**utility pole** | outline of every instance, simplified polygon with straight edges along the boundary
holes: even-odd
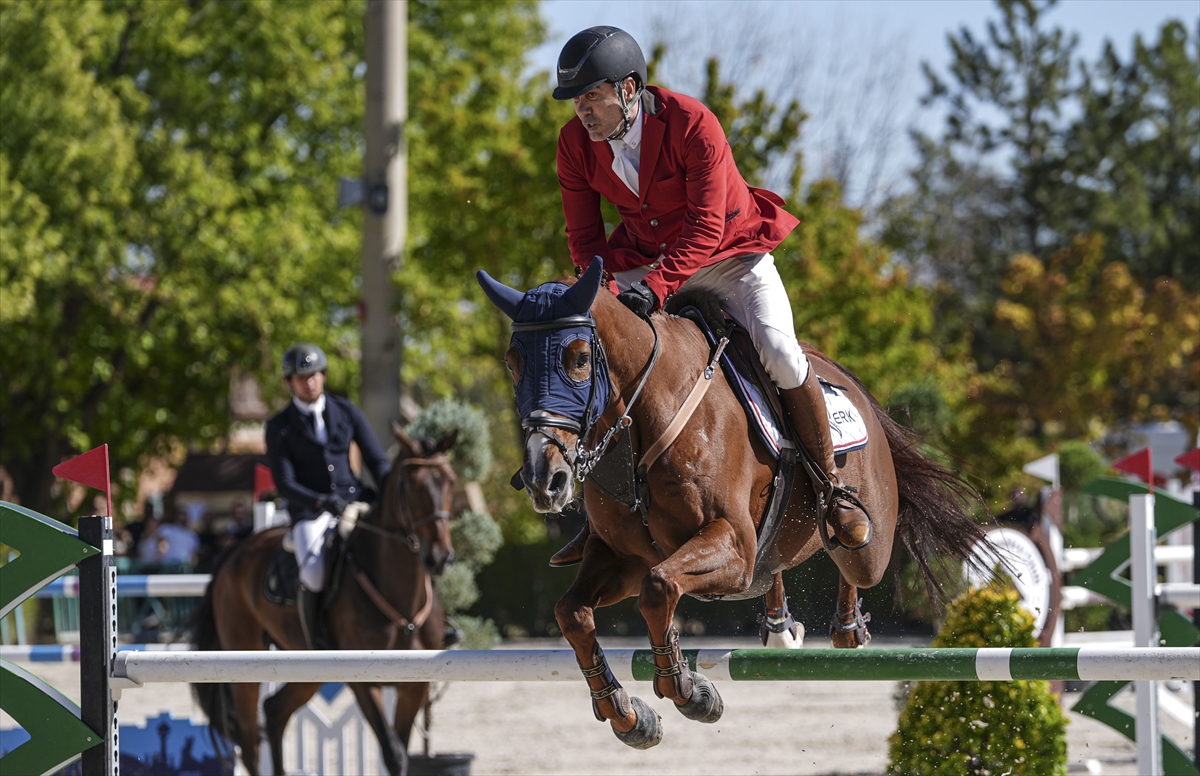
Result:
[[[365,21],[366,57],[366,87],[364,179],[366,194],[363,225],[361,403],[368,422],[385,449],[392,437],[388,423],[399,414],[401,343],[398,309],[399,293],[390,276],[401,265],[407,230],[407,209],[405,124],[407,117],[407,0],[368,0]]]

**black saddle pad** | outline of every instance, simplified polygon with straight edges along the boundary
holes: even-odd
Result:
[[[281,549],[275,556],[268,570],[264,585],[264,598],[273,603],[288,606],[295,606],[298,582],[298,566],[294,553]]]

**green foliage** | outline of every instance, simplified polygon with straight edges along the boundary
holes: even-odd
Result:
[[[445,610],[461,627],[465,635],[463,646],[468,649],[490,649],[499,642],[499,632],[491,619],[463,615],[478,599],[480,593],[476,580],[479,571],[490,563],[503,543],[501,529],[487,513],[465,511],[452,522],[451,531],[456,560],[436,582],[437,595]]]
[[[361,76],[361,4],[345,2],[56,3],[23,2],[0,5],[3,47],[0,51],[0,271],[5,291],[0,338],[0,462],[13,476],[21,502],[42,512],[52,511],[50,468],[64,458],[107,441],[114,472],[134,472],[147,458],[167,452],[179,439],[204,448],[228,433],[230,381],[239,374],[257,374],[275,397],[283,393],[274,367],[286,346],[299,339],[328,343],[331,387],[353,390],[357,369],[352,363],[354,278],[360,243],[356,219],[336,213],[337,179],[360,170]]]
[[[449,454],[457,472],[468,481],[477,481],[486,478],[491,466],[491,443],[490,428],[481,409],[466,402],[451,398],[447,398],[433,404],[423,410],[406,431],[409,435],[440,439],[455,431],[459,432],[457,442]]]
[[[1060,478],[1061,484],[1065,490],[1076,491],[1093,480],[1105,474],[1109,468],[1100,455],[1090,444],[1076,440],[1072,440],[1063,443],[1058,449]]]
[[[910,191],[887,202],[882,234],[885,244],[931,291],[936,340],[945,355],[965,345],[957,376],[965,394],[947,396],[956,418],[944,440],[952,454],[979,465],[988,497],[999,498],[1021,484],[1020,466],[1066,439],[1095,440],[1116,422],[1176,419],[1192,430],[1200,426],[1195,351],[1200,335],[1200,243],[1194,237],[1200,218],[1200,38],[1177,21],[1164,24],[1155,42],[1135,41],[1132,58],[1123,61],[1111,43],[1095,64],[1076,59],[1076,37],[1051,23],[1054,1],[998,0],[996,17],[981,37],[964,27],[948,37],[952,63],[944,76],[925,65],[929,86],[924,102],[946,110],[944,130],[936,137],[914,132],[919,159]]]
[[[1060,775],[1067,773],[1066,720],[1046,681],[986,682],[917,682],[900,716],[898,730],[889,738],[890,776],[988,776],[999,773]],[[933,647],[1035,647],[1032,616],[1019,607],[1019,595],[1003,578],[982,589],[971,591],[950,605],[944,625],[933,643]]]
[[[463,512],[452,524],[452,540],[457,558],[457,564],[472,566],[476,571],[492,562],[496,553],[503,544],[503,537],[498,524],[487,514],[468,510]],[[469,607],[469,605],[457,609],[461,610]]]
[[[888,409],[893,419],[915,430],[924,438],[932,441],[939,438],[953,419],[942,388],[933,379],[927,378],[921,381],[903,386],[893,394]]]

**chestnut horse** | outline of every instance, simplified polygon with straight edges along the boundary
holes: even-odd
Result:
[[[444,614],[432,588],[431,576],[440,575],[453,558],[449,522],[455,476],[446,453],[456,441],[457,431],[438,441],[412,440],[394,423],[393,432],[400,447],[374,510],[360,518],[346,541],[346,555],[335,580],[331,574],[323,614],[334,648],[360,650],[441,648],[444,637]],[[192,621],[194,642],[199,650],[306,649],[297,608],[270,602],[264,595],[264,583],[287,530],[278,528],[257,533],[233,549],[219,564]],[[193,693],[209,719],[211,728],[241,748],[241,759],[250,775],[259,774],[258,683],[193,684]],[[412,723],[429,694],[429,683],[398,683],[394,723],[389,727],[383,710],[380,685],[354,684],[350,685],[364,716],[380,744],[389,775],[407,772],[407,749]],[[287,683],[264,702],[265,723],[275,774],[283,774],[282,739],[289,717],[315,694],[322,683]]]
[[[521,477],[536,511],[557,514],[575,498],[575,479],[584,475],[583,495],[591,531],[575,581],[556,606],[556,620],[574,651],[591,692],[596,719],[609,721],[618,738],[634,748],[647,748],[661,741],[661,719],[647,704],[627,694],[610,671],[596,637],[594,610],[637,595],[655,660],[654,693],[671,698],[684,716],[710,723],[719,719],[724,706],[713,684],[683,661],[672,616],[683,594],[705,599],[747,597],[755,580],[757,531],[773,489],[774,457],[749,429],[747,417],[720,368],[712,369],[713,347],[693,321],[659,312],[644,320],[620,304],[602,283],[602,262],[597,258],[579,279],[548,283],[523,294],[479,272],[476,276],[491,301],[513,320],[513,338],[504,360],[512,374],[525,437]],[[880,583],[898,535],[918,562],[931,589],[941,591],[929,565],[930,558],[964,560],[984,531],[965,510],[977,494],[971,486],[920,452],[913,435],[893,421],[851,374],[809,346],[805,348],[811,367],[828,382],[842,387],[865,422],[870,440],[864,449],[837,455],[843,481],[854,488],[872,521],[873,539],[859,550],[827,546],[841,574],[832,638],[835,647],[863,646],[869,634],[857,604],[858,590]],[[784,608],[783,573],[825,547],[818,524],[819,501],[806,476],[798,475],[755,591],[765,590],[768,610]],[[624,470],[638,475],[632,490],[641,494],[619,502],[595,484],[595,463],[630,443],[636,459]],[[708,373],[710,386],[697,405],[686,400]],[[695,408],[681,432],[674,421],[686,404]],[[646,467],[650,447],[661,453]]]

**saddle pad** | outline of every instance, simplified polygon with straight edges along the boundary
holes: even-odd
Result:
[[[286,606],[296,606],[296,601],[298,578],[298,565],[293,553],[286,550],[280,550],[274,557],[268,570],[264,585],[264,597],[270,602]]]
[[[776,402],[769,402],[764,392],[764,382],[773,393],[775,389],[761,368],[760,362],[746,331],[731,320],[730,346],[721,356],[721,363],[729,382],[745,411],[752,427],[768,448],[774,458],[778,459],[781,441],[784,436],[781,427],[783,421]],[[819,377],[823,390],[835,455],[865,448],[868,442],[866,426],[858,410],[839,388]],[[698,324],[713,346],[717,341],[699,310],[688,308],[696,314],[686,316]],[[749,350],[737,357],[738,344]]]

